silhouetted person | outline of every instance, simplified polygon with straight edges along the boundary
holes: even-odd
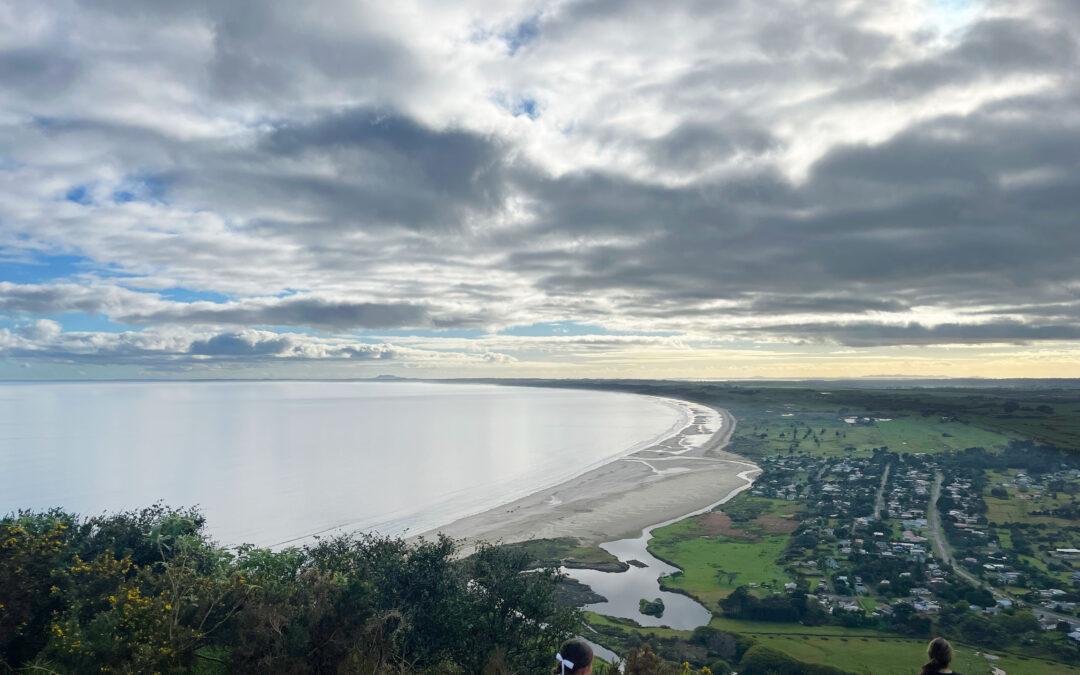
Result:
[[[590,646],[580,639],[571,639],[564,643],[556,657],[556,665],[552,671],[554,675],[592,675],[593,652]]]
[[[953,650],[948,641],[943,638],[939,637],[932,640],[927,649],[927,653],[929,660],[922,668],[919,675],[931,675],[946,674],[961,675],[951,670],[949,666],[953,657]]]

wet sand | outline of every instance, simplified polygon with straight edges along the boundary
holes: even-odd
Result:
[[[734,430],[735,420],[726,410],[716,410],[722,417],[721,429],[705,443],[686,449],[682,436],[701,432],[701,425],[692,424],[678,434],[651,447],[621,458],[561,484],[532,494],[505,505],[462,519],[419,535],[428,537],[441,533],[461,541],[466,554],[479,541],[510,543],[542,538],[575,537],[587,545],[640,536],[646,527],[704,508],[724,498],[729,492],[747,483],[738,473],[759,468],[744,458],[723,451]]]

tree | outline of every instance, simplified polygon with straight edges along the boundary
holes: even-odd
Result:
[[[578,611],[557,607],[553,597],[559,574],[553,569],[530,572],[527,554],[482,545],[473,556],[460,561],[450,539],[414,542],[368,536],[331,538],[306,548],[274,552],[249,546],[230,552],[211,543],[197,513],[155,507],[102,519],[80,520],[59,511],[0,518],[0,662],[14,670],[48,661],[59,672],[186,672],[209,650],[233,672],[324,672],[536,672],[547,669],[557,645],[577,631]]]

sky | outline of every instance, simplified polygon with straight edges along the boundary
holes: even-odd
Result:
[[[262,0],[0,0],[0,379],[313,377],[654,377],[718,379],[824,377],[1080,377],[1080,4],[1073,0],[685,0],[526,0],[266,2]]]

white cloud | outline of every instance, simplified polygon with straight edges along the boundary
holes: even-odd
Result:
[[[0,259],[34,262],[60,255],[82,261],[60,279],[0,280],[0,308],[22,326],[6,336],[32,351],[55,340],[69,350],[172,354],[196,344],[172,330],[207,330],[202,360],[240,358],[226,349],[264,351],[247,357],[345,358],[344,346],[286,336],[252,338],[255,327],[294,326],[325,331],[464,328],[493,332],[509,326],[572,321],[636,335],[514,341],[490,335],[470,345],[426,339],[480,360],[484,351],[577,356],[634,349],[678,350],[735,340],[850,344],[1061,340],[1077,331],[1077,180],[1080,13],[1065,0],[761,2],[622,3],[534,0],[360,4],[338,0],[292,3],[114,0],[55,4],[10,0],[0,12]],[[77,338],[35,319],[72,312],[99,315],[143,331]],[[226,302],[176,302],[157,292],[175,287],[225,295]],[[393,353],[354,346],[357,359]]]

